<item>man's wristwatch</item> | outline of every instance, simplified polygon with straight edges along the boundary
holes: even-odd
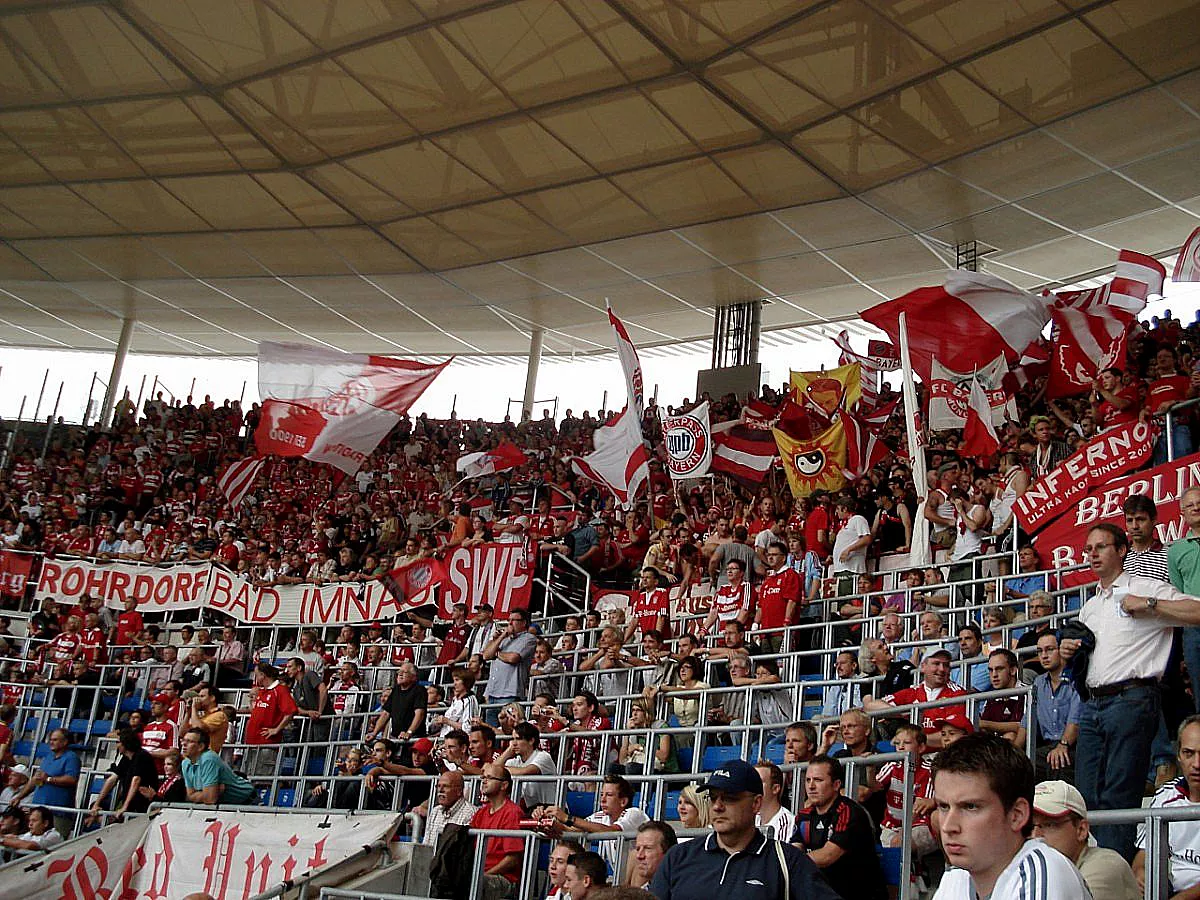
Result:
[[[1151,596],[1146,598],[1146,609],[1150,611],[1154,611],[1158,603],[1158,597]]]
[[[574,827],[575,819],[574,815],[568,814],[565,819],[564,824],[568,827]]]

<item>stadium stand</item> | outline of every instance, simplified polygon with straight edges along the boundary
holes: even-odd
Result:
[[[936,434],[926,452],[943,502],[931,504],[930,523],[963,536],[969,521],[986,535],[967,556],[943,546],[927,573],[905,570],[918,492],[904,463],[889,458],[835,498],[820,494],[793,503],[774,477],[751,490],[730,479],[676,494],[658,458],[652,467],[650,508],[619,516],[597,486],[564,465],[608,415],[493,423],[407,417],[356,477],[340,480],[304,461],[276,460],[263,469],[236,513],[217,487],[220,474],[243,455],[261,410],[211,401],[119,405],[110,430],[63,429],[43,460],[18,441],[0,486],[5,558],[29,560],[27,578],[5,581],[0,739],[15,801],[49,807],[64,837],[163,801],[247,803],[280,809],[394,810],[405,815],[408,840],[421,841],[443,772],[462,776],[462,807],[438,811],[436,832],[496,796],[480,776],[506,766],[517,813],[489,841],[534,856],[562,835],[599,842],[615,877],[624,878],[638,824],[650,818],[688,827],[679,792],[736,759],[775,761],[789,784],[782,803],[793,814],[807,807],[802,771],[817,752],[841,758],[845,792],[895,835],[929,810],[928,760],[892,745],[898,716],[922,724],[930,754],[979,728],[1013,740],[1044,776],[1070,779],[1080,731],[1079,700],[1058,656],[1059,626],[1075,617],[1090,588],[1080,587],[1078,567],[1046,568],[1031,547],[1011,543],[1011,506],[1034,474],[1089,440],[1111,415],[1150,416],[1162,347],[1179,345],[1179,323],[1158,322],[1131,345],[1132,366],[1117,393],[1130,404],[1044,404],[1032,386],[1018,395],[1020,417],[1032,430],[1004,429],[996,468],[958,457],[956,433]],[[38,590],[40,568],[84,559],[160,572],[182,563],[209,563],[260,588],[370,584],[457,547],[513,545],[534,560],[529,622],[497,620],[490,606],[444,615],[407,595],[389,621],[320,627],[247,622],[211,606],[156,612],[154,602],[98,603],[86,589],[72,606]],[[939,853],[906,843],[878,848],[888,882],[907,896],[931,889],[944,866]],[[750,631],[735,620],[704,631],[721,574],[714,561],[735,552],[748,562]],[[456,481],[457,458],[504,442],[520,447],[528,462],[503,474]],[[871,536],[868,572],[847,581],[831,557],[840,530],[858,516]],[[1183,790],[1165,732],[1183,720],[1190,700],[1181,688],[1142,780]],[[791,617],[765,616],[781,573],[794,571]],[[502,875],[531,897],[538,865],[522,861]],[[793,755],[789,736],[796,722],[811,722],[819,739]],[[745,421],[736,397],[716,400],[717,419]],[[1159,552],[1152,535],[1131,527],[1135,553]],[[669,586],[669,608],[644,607],[659,581]],[[758,404],[779,404],[783,394],[765,386]],[[1017,654],[1020,666],[1005,670],[999,649]],[[24,788],[17,765],[41,767]],[[215,793],[193,783],[204,765]],[[647,437],[659,426],[654,407],[647,411]]]

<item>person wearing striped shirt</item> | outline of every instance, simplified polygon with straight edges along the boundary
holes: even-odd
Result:
[[[933,900],[1091,900],[1091,895],[1074,863],[1039,838],[1029,838],[1033,828],[1034,770],[1029,760],[1011,743],[995,735],[978,733],[962,738],[940,752],[933,766],[934,796],[942,846],[951,868],[944,875]]]
[[[1125,571],[1131,574],[1170,582],[1170,574],[1167,550],[1156,535],[1157,509],[1152,499],[1145,495],[1136,494],[1128,497],[1123,506],[1126,530],[1130,544],[1125,564]]]

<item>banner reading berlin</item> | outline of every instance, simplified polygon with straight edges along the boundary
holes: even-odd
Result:
[[[1131,495],[1147,495],[1157,507],[1157,536],[1165,546],[1184,536],[1187,530],[1180,507],[1180,499],[1185,491],[1200,484],[1200,453],[1169,462],[1154,468],[1095,485],[1068,510],[1040,532],[1033,541],[1041,559],[1049,568],[1060,568],[1086,562],[1082,551],[1089,529],[1104,521],[1124,528],[1123,504]]]
[[[1032,484],[1014,506],[1014,513],[1022,529],[1031,535],[1064,512],[1094,485],[1099,485],[1142,465],[1151,457],[1155,432],[1149,423],[1138,421],[1110,429],[1095,437],[1042,478]]]

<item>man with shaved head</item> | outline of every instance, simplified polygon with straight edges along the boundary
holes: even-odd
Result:
[[[469,825],[477,809],[464,798],[464,778],[460,771],[446,771],[439,776],[436,787],[436,802],[430,810],[422,838],[422,844],[436,848],[438,839],[447,824]]]

